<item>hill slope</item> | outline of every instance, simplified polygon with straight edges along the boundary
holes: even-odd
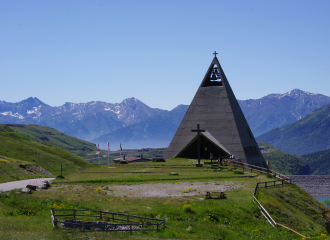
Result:
[[[38,140],[31,136],[16,132],[7,126],[3,125],[0,125],[0,158],[5,160],[1,160],[0,177],[0,181],[4,181],[15,180],[25,178],[32,178],[36,177],[35,174],[44,175],[42,172],[36,170],[39,166],[51,173],[51,174],[56,175],[60,173],[62,163],[63,169],[63,174],[72,173],[80,168],[84,168],[90,166],[90,163],[79,157],[49,142],[45,141],[45,142]],[[23,175],[19,172],[17,166],[27,174]],[[13,166],[6,165],[8,164]]]
[[[324,150],[326,151],[322,151],[311,153],[306,155],[302,155],[306,160],[310,168],[311,174],[312,175],[330,175],[330,150]]]
[[[36,125],[30,124],[25,125],[21,124],[5,124],[9,127],[15,131],[27,135],[31,136],[40,141],[47,142],[66,150],[76,155],[83,157],[88,153],[97,151],[95,144],[70,136],[58,131],[54,128]]]
[[[259,147],[261,147],[261,151],[265,160],[270,162],[270,169],[271,169],[277,172],[287,175],[309,175],[310,173],[309,165],[308,165],[306,160],[302,157],[292,154],[283,152],[266,143],[258,143]]]
[[[306,116],[300,120],[296,122],[286,126],[279,128],[275,129],[256,138],[258,142],[264,142],[272,145],[276,148],[282,151],[299,155],[302,155],[310,153],[330,149],[330,104],[328,104]]]

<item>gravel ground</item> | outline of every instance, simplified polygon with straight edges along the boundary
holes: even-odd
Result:
[[[228,182],[214,183],[210,182],[206,183],[200,182],[179,182],[175,183],[157,183],[147,184],[125,185],[121,185],[115,186],[111,185],[107,186],[109,190],[112,190],[110,194],[120,197],[139,197],[143,198],[148,197],[179,197],[186,196],[205,195],[205,191],[227,191],[239,188],[245,183],[243,182]],[[188,193],[188,188],[192,188],[191,189]],[[183,192],[185,189],[187,192]]]

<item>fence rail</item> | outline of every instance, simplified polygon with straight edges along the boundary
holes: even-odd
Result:
[[[256,195],[259,188],[263,188],[272,187],[276,186],[281,185],[291,184],[291,178],[279,173],[269,169],[258,166],[252,165],[245,163],[240,162],[240,161],[231,160],[226,163],[229,164],[234,165],[234,167],[242,167],[243,170],[257,171],[266,174],[272,174],[276,177],[280,179],[281,180],[270,181],[264,182],[260,182],[256,184],[253,195],[253,202],[257,205],[259,209],[262,214],[273,227],[279,226],[284,228],[304,238],[308,239],[315,238],[313,237],[307,237],[290,228],[276,222],[258,200],[257,201]]]
[[[51,208],[51,216],[53,227],[68,228],[74,228],[78,229],[83,232],[88,231],[130,231],[131,233],[134,231],[158,231],[166,227],[165,224],[165,220],[138,216],[120,213],[109,212],[105,211],[90,210],[70,209],[57,209]],[[114,222],[115,221],[119,221],[122,223],[96,222],[76,220],[59,220],[58,221],[57,217],[72,217],[76,219],[76,217],[92,217]],[[59,212],[70,212],[67,214],[59,214]]]
[[[247,170],[260,172],[266,174],[271,174],[275,176],[277,178],[279,178],[289,183],[291,183],[291,178],[275,171],[270,169],[258,166],[245,163],[235,160],[230,159],[227,163],[228,164],[234,165],[234,167],[242,167],[243,170],[247,169]]]

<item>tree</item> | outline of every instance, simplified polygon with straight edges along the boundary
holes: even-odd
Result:
[[[330,200],[326,199],[325,201],[324,199],[324,203],[325,203],[327,207],[330,207]]]

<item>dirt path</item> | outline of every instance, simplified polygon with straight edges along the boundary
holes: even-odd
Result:
[[[242,187],[245,182],[238,182],[228,182],[214,183],[210,182],[206,183],[202,182],[194,182],[160,183],[147,184],[125,185],[119,185],[117,186],[111,185],[105,187],[112,191],[109,191],[114,195],[120,197],[142,197],[140,198],[149,197],[179,197],[186,196],[205,195],[205,191],[227,191]]]

